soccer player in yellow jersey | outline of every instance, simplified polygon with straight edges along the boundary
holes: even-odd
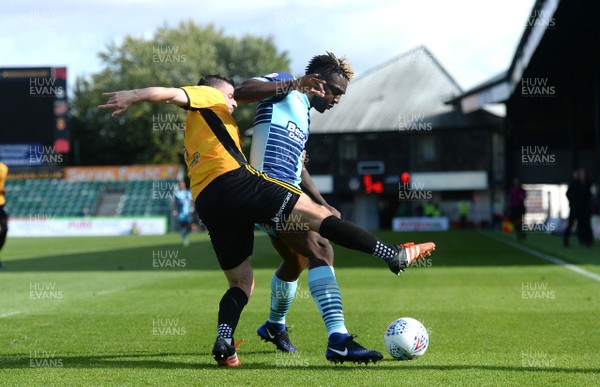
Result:
[[[5,184],[8,172],[8,168],[4,163],[0,162],[0,251],[5,243],[8,229],[8,217],[4,209],[4,205],[6,201],[5,196]],[[0,268],[4,268],[2,262],[0,262]]]
[[[280,83],[294,78],[291,74],[279,71],[266,75],[249,79],[236,88],[234,96],[240,102],[259,102],[254,122],[250,160],[252,166],[270,176],[291,184],[300,189],[314,201],[328,208],[334,215],[341,216],[340,212],[328,204],[319,192],[304,163],[306,155],[305,148],[310,132],[310,112],[313,108],[320,113],[324,113],[338,104],[346,92],[349,83],[353,77],[353,69],[345,57],[338,58],[328,51],[325,55],[316,55],[308,63],[305,73],[309,78],[318,73],[322,84],[323,97],[314,93],[305,94],[293,89],[281,89]],[[308,266],[308,287],[321,315],[327,331],[326,358],[333,362],[350,361],[360,363],[376,362],[384,357],[380,352],[367,349],[355,340],[346,327],[341,294],[333,268],[334,251],[330,243],[318,233],[305,228],[286,230],[268,229],[259,225],[270,237],[273,246],[283,259],[280,265],[271,278],[271,302],[267,321],[258,328],[257,332],[261,339],[273,343],[282,352],[293,352],[297,351],[287,332],[286,317],[294,299],[300,274]]]
[[[234,96],[234,82],[219,75],[210,75],[202,78],[197,86],[174,88],[155,87],[106,93],[109,98],[108,102],[98,108],[113,109],[113,116],[125,111],[133,103],[144,102],[173,104],[188,110],[184,140],[186,160],[191,188],[198,215],[207,228],[219,263],[229,283],[229,288],[220,301],[218,317],[217,338],[213,347],[213,356],[220,366],[237,366],[241,364],[238,359],[233,338],[241,313],[253,292],[254,280],[249,257],[253,253],[254,223],[269,223],[275,227],[292,219],[305,225],[336,244],[373,255],[385,261],[394,274],[400,274],[413,260],[422,259],[435,249],[434,243],[396,245],[385,243],[358,226],[334,216],[328,208],[317,204],[295,187],[270,177],[250,167],[241,149],[239,130],[232,114],[237,106]],[[303,77],[301,81],[291,80],[284,86],[297,88],[309,92],[322,93],[318,88],[318,77]]]

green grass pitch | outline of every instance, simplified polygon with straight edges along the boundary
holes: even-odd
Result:
[[[598,281],[536,257],[504,242],[515,238],[498,233],[471,231],[454,231],[443,233],[378,233],[384,240],[400,242],[434,240],[438,247],[431,259],[396,278],[379,259],[336,247],[336,273],[341,289],[347,326],[361,344],[385,353],[385,360],[368,366],[349,363],[335,365],[325,360],[326,331],[308,289],[306,271],[302,276],[287,322],[299,353],[285,356],[275,351],[273,344],[261,342],[254,331],[268,315],[270,278],[279,261],[265,236],[256,234],[254,260],[256,292],[243,312],[235,339],[246,339],[237,352],[244,366],[234,369],[218,368],[210,354],[215,335],[218,302],[227,286],[205,234],[193,234],[190,247],[181,246],[178,234],[155,237],[51,238],[9,239],[1,255],[6,267],[0,271],[0,385],[131,385],[185,386],[204,385],[308,386],[477,385],[556,385],[587,386],[600,384],[600,285]],[[383,335],[388,323],[404,315],[421,320],[430,332],[430,347],[422,359],[404,362],[394,361],[384,350]],[[563,250],[557,237],[532,233],[522,244],[573,263],[586,271],[600,274],[598,251],[577,247]]]

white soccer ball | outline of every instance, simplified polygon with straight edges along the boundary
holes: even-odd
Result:
[[[429,344],[429,335],[427,329],[418,320],[408,317],[404,317],[396,320],[390,324],[385,333],[384,338],[386,348],[388,352],[394,359],[401,360],[409,360],[421,357],[425,354]]]

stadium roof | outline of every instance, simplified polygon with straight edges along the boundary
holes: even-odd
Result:
[[[529,20],[517,48],[509,69],[487,81],[447,101],[448,104],[459,104],[464,114],[484,108],[488,104],[505,102],[511,97],[522,77],[545,34],[548,29],[554,26],[554,17],[561,0],[538,0],[531,11]]]
[[[313,110],[311,114],[311,133],[371,132],[390,131],[397,131],[400,123],[405,123],[412,118],[433,123],[434,127],[446,124],[444,118],[455,109],[444,102],[461,94],[462,90],[454,80],[424,46],[419,46],[367,72],[349,83],[348,90],[341,103],[328,112],[321,114]],[[434,120],[427,119],[431,117],[438,117]]]

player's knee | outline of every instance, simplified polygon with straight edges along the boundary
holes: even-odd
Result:
[[[318,218],[319,216],[320,220],[323,220],[328,217],[333,215],[333,213],[326,207],[322,205],[318,205],[317,210]]]
[[[310,258],[311,262],[311,267],[321,266],[326,263],[329,266],[333,266],[334,256],[333,249],[330,243],[326,240],[319,240],[312,246]]]
[[[323,259],[329,266],[333,266],[334,262],[334,253],[332,245],[328,242],[324,242],[322,246],[320,248]]]
[[[321,221],[329,216],[333,215],[331,211],[326,207],[322,205],[316,203],[303,193],[298,202],[294,208],[293,213],[295,212],[305,217],[309,224],[314,226],[320,224]]]

